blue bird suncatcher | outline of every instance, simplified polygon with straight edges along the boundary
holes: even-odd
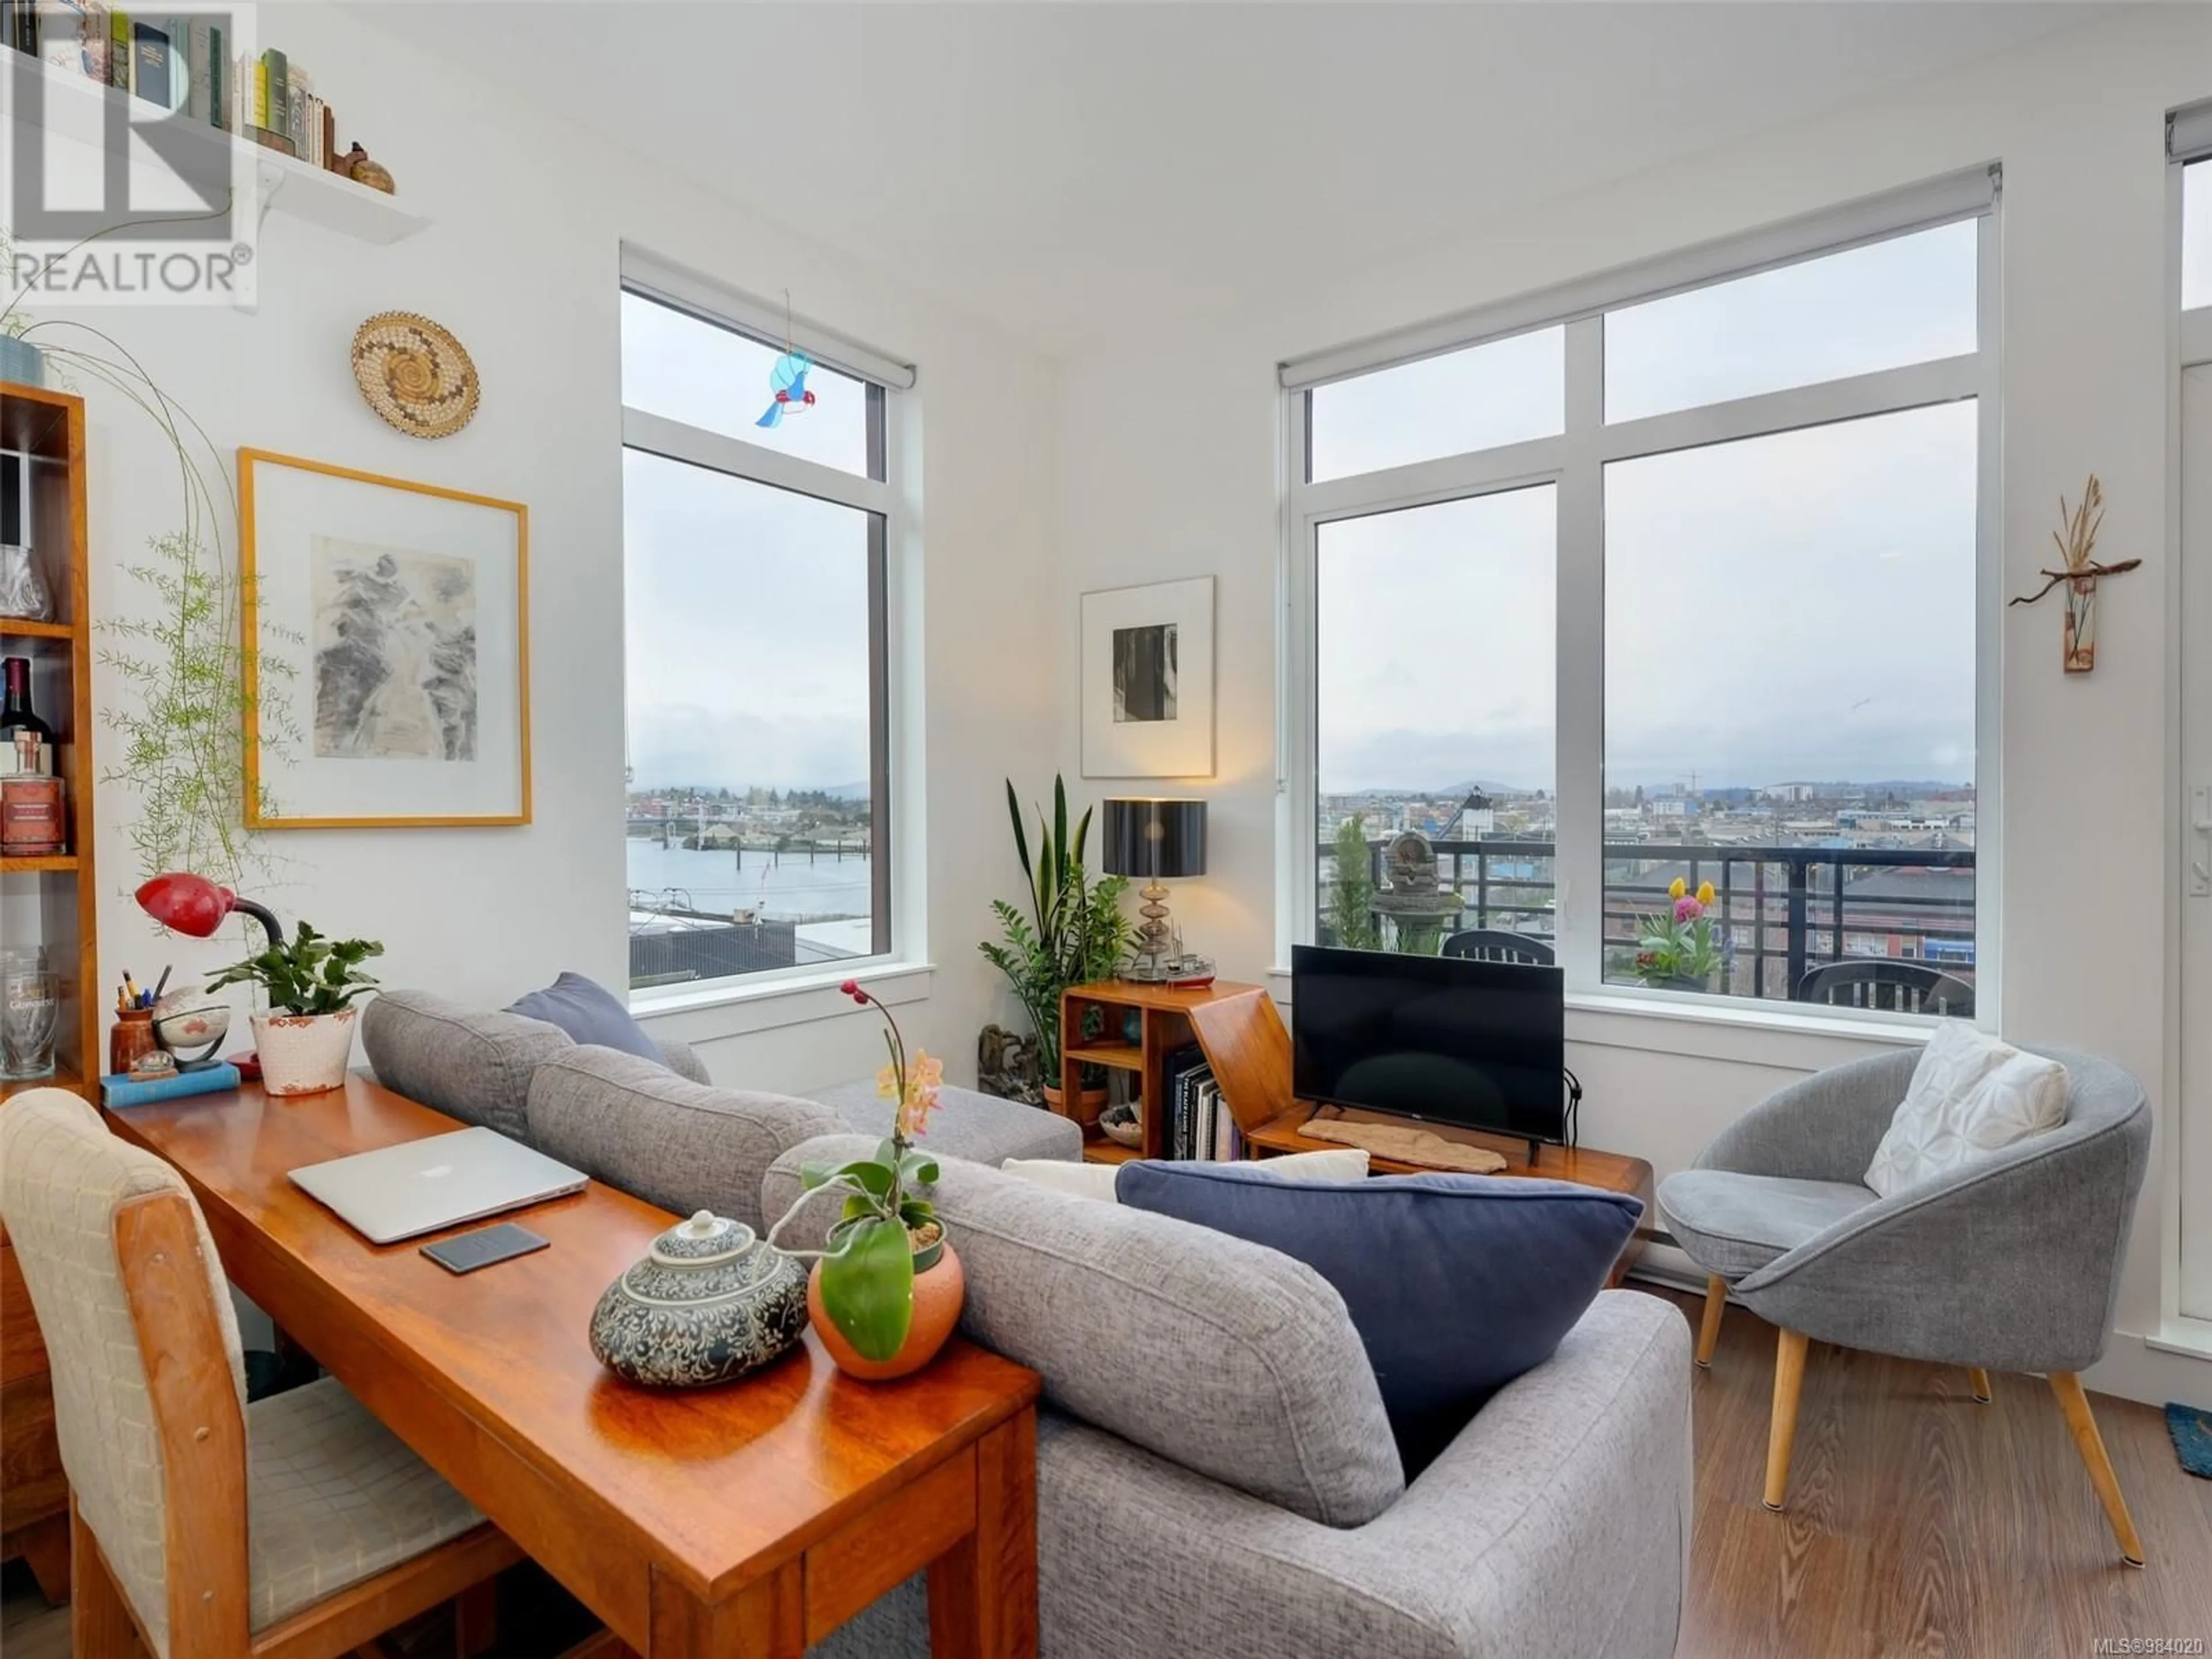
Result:
[[[780,425],[787,408],[811,406],[816,401],[816,394],[805,387],[805,378],[813,365],[810,357],[794,349],[781,354],[770,370],[769,380],[774,399],[757,423],[759,428],[772,428]]]

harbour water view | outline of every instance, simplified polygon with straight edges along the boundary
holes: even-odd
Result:
[[[627,842],[628,884],[633,894],[633,908],[657,908],[669,900],[682,908],[729,917],[734,912],[750,909],[763,921],[805,921],[867,916],[872,897],[872,860],[866,852],[827,852],[746,850],[698,850],[633,835]]]

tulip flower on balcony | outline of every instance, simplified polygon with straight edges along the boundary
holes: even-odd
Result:
[[[1644,983],[1661,988],[1712,990],[1716,972],[1725,969],[1729,951],[1724,935],[1711,912],[1718,896],[1711,881],[1701,882],[1693,894],[1685,878],[1677,877],[1667,889],[1668,905],[1658,913],[1641,919],[1634,969]]]

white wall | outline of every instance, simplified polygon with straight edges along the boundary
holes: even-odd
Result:
[[[1089,589],[1213,573],[1218,580],[1218,777],[1207,787],[1214,840],[1207,879],[1179,886],[1175,902],[1189,939],[1243,978],[1275,964],[1274,708],[1279,491],[1277,361],[1987,161],[2002,161],[2005,592],[2024,592],[2043,558],[2057,495],[2098,471],[2110,503],[2103,552],[2149,560],[2151,574],[2108,584],[2095,676],[2063,678],[2050,607],[2008,612],[2003,626],[2002,1018],[2009,1036],[2081,1046],[2118,1059],[2142,1079],[2161,1113],[2160,1143],[2128,1258],[2114,1348],[2093,1381],[2137,1398],[2212,1401],[2212,1366],[2146,1350],[2161,1316],[2160,1249],[2172,1143],[2169,1019],[2155,965],[2163,959],[2167,898],[2166,564],[2171,314],[2164,112],[2212,93],[2212,7],[2137,10],[1846,112],[1516,216],[1352,285],[1303,290],[1291,263],[1278,289],[1146,338],[1103,340],[1066,365],[1060,413],[1058,620],[1063,765],[1079,771],[1077,596]],[[1613,1013],[1571,1015],[1571,1060],[1589,1089],[1583,1133],[1589,1144],[1648,1157],[1663,1176],[1777,1083],[1852,1052],[1851,1044]],[[2085,862],[2084,816],[2095,814],[2094,867]]]
[[[108,311],[93,317],[205,427],[225,457],[241,444],[520,501],[531,508],[532,689],[536,769],[534,823],[515,830],[293,831],[268,838],[288,867],[259,896],[329,933],[381,938],[383,979],[495,1006],[572,967],[616,987],[626,979],[617,249],[623,239],[759,295],[789,289],[800,313],[917,362],[923,416],[921,629],[927,712],[915,758],[927,798],[932,995],[906,1012],[910,1037],[971,1072],[975,1031],[994,1006],[994,977],[975,953],[991,896],[1012,885],[1000,779],[1040,779],[1050,763],[1047,613],[1052,370],[987,326],[911,298],[893,276],[819,251],[434,59],[352,16],[289,3],[261,8],[261,39],[310,67],[322,92],[434,224],[392,247],[366,246],[272,212],[264,228],[259,311]],[[368,410],[351,379],[347,350],[360,319],[387,307],[421,310],[453,329],[472,352],[485,386],[482,411],[460,435],[430,444],[395,433]],[[143,602],[120,569],[174,520],[176,494],[150,422],[113,394],[91,390],[94,612],[108,617]],[[736,1036],[737,1017],[694,1012],[673,1021],[724,1081],[795,1091],[872,1072],[879,1057],[873,1023],[831,996],[813,1000],[817,1023]],[[130,900],[129,793],[108,787],[99,803],[102,963],[146,979],[168,959],[183,976],[235,956],[235,942],[161,941]],[[123,690],[104,669],[95,684],[103,707]],[[730,655],[742,672],[743,623]]]

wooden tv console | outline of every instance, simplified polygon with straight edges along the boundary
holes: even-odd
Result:
[[[1315,1105],[1292,1095],[1291,1036],[1272,998],[1264,989],[1256,988],[1194,1005],[1184,1011],[1251,1157],[1343,1148],[1340,1144],[1306,1135],[1304,1127],[1319,1115],[1384,1124],[1408,1122],[1382,1113]],[[1535,1146],[1522,1139],[1439,1124],[1419,1124],[1443,1139],[1486,1147],[1505,1158],[1504,1176],[1567,1181],[1634,1196],[1644,1206],[1644,1215],[1609,1274],[1608,1284],[1618,1285],[1658,1229],[1652,1168],[1644,1159],[1583,1147]],[[1376,1155],[1370,1168],[1377,1174],[1419,1173],[1425,1167]]]

